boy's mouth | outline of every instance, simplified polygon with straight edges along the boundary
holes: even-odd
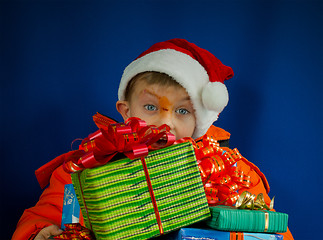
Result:
[[[167,143],[167,139],[163,137],[161,138],[156,142],[151,145],[151,148],[154,149],[158,149],[164,147]]]

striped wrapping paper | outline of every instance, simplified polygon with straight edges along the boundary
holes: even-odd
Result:
[[[262,210],[257,210],[237,209],[233,207],[223,206],[216,206],[214,207],[210,207],[212,217],[206,222],[209,227],[220,230],[227,231],[250,232],[264,232],[273,233],[278,232],[282,233],[287,231],[288,219],[288,215],[284,213]]]
[[[72,179],[85,222],[86,227],[93,230],[97,239],[145,239],[160,235],[160,230],[157,219],[141,159],[125,159],[113,161],[105,165],[92,169],[88,169],[72,174]],[[161,221],[162,231],[166,233],[210,217],[210,213],[192,145],[187,142],[151,152],[145,159],[153,191]]]

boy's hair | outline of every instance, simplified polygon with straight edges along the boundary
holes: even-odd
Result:
[[[134,77],[131,79],[126,88],[125,93],[125,99],[126,101],[130,101],[132,94],[136,84],[140,81],[145,81],[148,85],[158,84],[162,86],[167,86],[182,87],[179,83],[175,81],[172,77],[164,73],[157,72],[153,71],[147,71],[138,74]]]

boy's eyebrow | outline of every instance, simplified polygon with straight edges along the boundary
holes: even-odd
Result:
[[[159,98],[161,97],[156,94],[156,93],[149,91],[151,90],[145,89],[141,92],[146,93],[153,96],[157,98]]]
[[[144,88],[143,93],[148,93],[148,94],[153,96],[159,99],[163,96],[160,96],[157,94],[147,89],[145,89]],[[187,96],[180,101],[191,101],[190,96]]]

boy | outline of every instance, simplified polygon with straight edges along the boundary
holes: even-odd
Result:
[[[126,68],[120,82],[118,95],[119,99],[116,104],[116,108],[125,120],[131,117],[138,117],[144,120],[150,125],[159,125],[166,124],[170,126],[170,131],[179,139],[186,137],[198,138],[206,134],[212,135],[220,142],[226,142],[229,138],[230,134],[212,125],[228,102],[228,93],[223,81],[233,77],[232,69],[224,65],[212,54],[183,39],[173,39],[168,41],[155,44],[142,54]],[[64,189],[64,185],[72,182],[70,176],[60,166],[52,173],[49,187],[45,190],[36,206],[25,211],[19,222],[12,239],[25,239],[47,239],[52,235],[56,236],[62,232],[59,227],[61,219]],[[270,200],[266,193],[270,190],[266,183],[252,168],[243,163],[238,162],[238,167],[251,176],[252,188],[247,190],[254,194],[264,193],[267,204]],[[71,156],[74,152],[70,152],[58,157],[62,161]],[[288,229],[284,239],[293,239]],[[80,222],[84,223],[81,215]]]

